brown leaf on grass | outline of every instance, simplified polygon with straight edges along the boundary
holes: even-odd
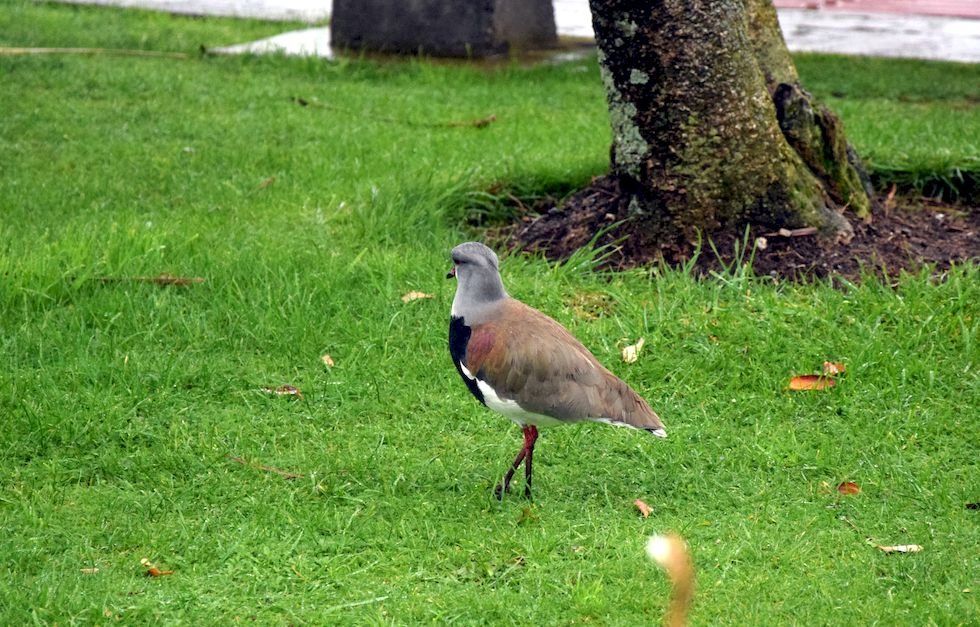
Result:
[[[150,567],[146,572],[146,576],[156,577],[173,575],[175,571],[162,571],[155,567]]]
[[[888,554],[893,553],[916,553],[922,551],[923,547],[921,545],[913,544],[905,545],[885,546],[876,544],[874,547]]]
[[[417,291],[411,291],[401,296],[402,303],[408,303],[415,300],[422,299],[430,299],[434,297],[433,295]]]
[[[484,118],[477,119],[472,122],[472,126],[476,128],[483,128],[496,121],[496,114],[492,114]]]
[[[192,284],[203,283],[206,279],[199,277],[178,277],[168,273],[164,272],[159,275],[155,276],[119,277],[101,277],[99,280],[103,283],[111,283],[127,281],[146,283],[151,283],[164,286],[187,286]]]
[[[265,189],[269,187],[275,183],[277,179],[277,177],[273,175],[265,179],[259,184],[258,189]]]
[[[292,385],[282,385],[275,388],[267,387],[263,387],[262,390],[271,393],[279,395],[291,395],[296,396],[302,400],[305,400],[300,390]]]
[[[140,562],[146,569],[145,576],[149,576],[156,577],[173,575],[175,571],[162,571],[146,558],[142,558]]]
[[[799,375],[791,378],[788,387],[789,390],[799,391],[804,390],[820,390],[834,386],[836,382],[833,378],[822,375]]]
[[[884,201],[883,206],[886,215],[888,215],[895,206],[895,198],[897,190],[897,185],[893,183]]]
[[[845,495],[854,495],[860,493],[861,489],[859,485],[853,482],[849,481],[841,482],[837,487],[838,493]]]
[[[625,363],[632,363],[636,362],[641,351],[645,343],[645,339],[641,337],[635,344],[624,347],[622,351],[622,357]]]
[[[652,512],[652,508],[650,506],[640,499],[635,499],[634,504],[644,518],[649,517]]]
[[[332,367],[336,364],[332,358],[329,354],[323,354],[322,359],[323,363],[328,367]]]
[[[823,374],[829,376],[834,376],[840,374],[844,374],[846,370],[845,364],[841,362],[834,362],[824,361],[823,366]]]

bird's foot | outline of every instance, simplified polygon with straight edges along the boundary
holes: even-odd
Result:
[[[497,500],[502,500],[504,493],[510,494],[511,490],[509,484],[506,485],[502,483],[496,485],[494,490],[494,494]],[[532,500],[531,490],[530,486],[526,485],[524,491],[524,497],[529,500]]]

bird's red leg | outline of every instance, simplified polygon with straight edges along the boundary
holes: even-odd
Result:
[[[527,452],[526,448],[522,448],[512,464],[512,466],[505,475],[503,482],[497,485],[495,491],[498,500],[502,498],[502,493],[509,491],[509,485],[516,470],[524,460]]]
[[[539,433],[534,425],[523,426],[524,441],[524,445],[506,474],[502,483],[497,485],[495,492],[498,499],[501,499],[504,492],[508,492],[510,483],[518,467],[524,462],[525,464],[527,484],[525,490],[525,496],[530,497],[530,486],[531,468],[530,463],[534,445]]]
[[[525,462],[526,481],[525,492],[525,497],[531,499],[532,467],[533,451],[536,440],[538,436],[538,431],[535,425],[524,426],[524,434],[526,455]]]

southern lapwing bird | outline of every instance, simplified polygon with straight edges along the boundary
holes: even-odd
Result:
[[[635,391],[599,363],[595,357],[559,323],[542,313],[508,296],[500,278],[498,256],[482,243],[466,242],[452,249],[453,268],[446,277],[458,279],[452,307],[449,334],[449,350],[457,370],[470,391],[481,403],[511,419],[522,427],[525,443],[496,491],[498,499],[506,491],[515,472],[523,461],[526,475],[525,496],[530,497],[533,453],[539,427],[589,420],[644,430],[660,437],[666,437],[666,431],[659,417]]]

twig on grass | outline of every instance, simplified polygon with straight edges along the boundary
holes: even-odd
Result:
[[[411,127],[432,128],[485,128],[497,120],[495,113],[488,116],[472,120],[462,121],[432,122],[423,122],[386,116],[373,115],[367,116],[372,119],[381,122],[392,124],[397,124]],[[343,113],[349,115],[364,115],[364,113],[329,103],[322,102],[315,99],[308,99],[300,97],[290,97],[291,101],[303,107],[314,107]]]
[[[764,237],[787,237],[785,238],[802,237],[816,235],[819,230],[815,227],[802,227],[804,228],[790,229],[782,228],[777,231],[764,234]]]
[[[229,459],[236,462],[250,467],[255,469],[280,475],[287,479],[302,478],[305,474],[286,471],[248,461],[240,457],[232,456],[228,456]]]
[[[922,545],[911,544],[888,546],[879,544],[872,538],[866,535],[850,520],[844,516],[840,516],[840,519],[848,525],[860,535],[864,536],[867,544],[887,554],[896,553],[917,553],[923,550]]]
[[[47,47],[0,47],[0,56],[11,56],[57,54],[105,54],[117,56],[145,57],[183,59],[191,58],[187,53],[160,51],[127,49],[93,48]]]
[[[387,599],[389,595],[385,595],[369,599],[347,603],[337,605],[325,608],[322,612],[325,613],[359,606],[383,601]]]

